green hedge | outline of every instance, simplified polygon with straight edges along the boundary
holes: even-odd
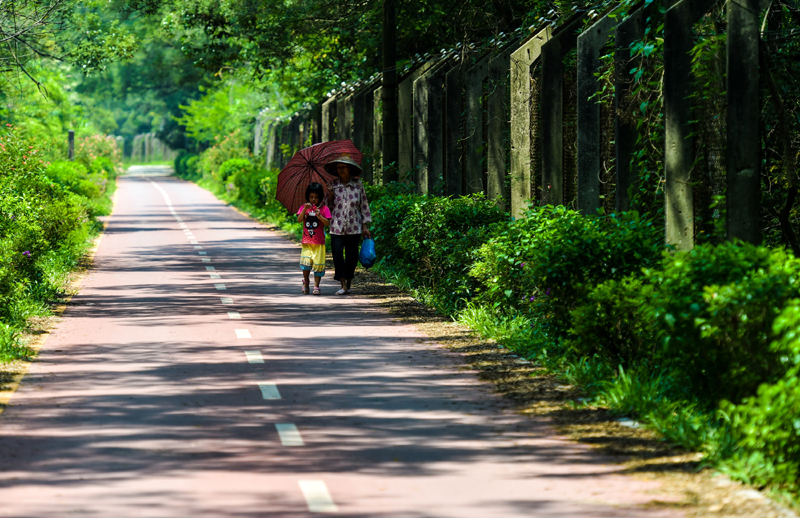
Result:
[[[479,298],[480,302],[515,309],[528,314],[554,337],[565,337],[571,325],[570,312],[583,302],[594,287],[603,281],[621,278],[659,260],[664,249],[663,240],[659,230],[635,212],[601,217],[587,217],[567,208],[547,206],[529,209],[524,218],[508,223],[493,238],[482,245],[477,255],[479,259],[471,269],[471,276],[483,282],[484,286]]]
[[[789,253],[740,243],[704,244],[683,253],[665,248],[662,233],[648,220],[635,213],[587,217],[564,207],[532,207],[522,219],[513,221],[482,196],[447,198],[414,195],[408,186],[392,185],[368,189],[373,209],[373,228],[380,260],[378,268],[416,290],[425,299],[486,335],[542,364],[567,381],[582,386],[588,401],[640,420],[677,444],[707,452],[709,459],[736,478],[758,485],[798,491],[800,472],[800,313],[800,262]]]
[[[48,313],[48,302],[59,296],[67,275],[75,266],[88,245],[88,238],[99,229],[93,216],[108,213],[115,174],[114,164],[104,157],[98,157],[87,167],[79,162],[55,162],[46,166],[40,158],[41,154],[31,142],[18,137],[12,128],[0,137],[0,362],[30,354],[19,342],[20,331],[25,329],[29,317]]]

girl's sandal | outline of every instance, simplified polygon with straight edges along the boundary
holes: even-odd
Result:
[[[303,282],[302,294],[309,294],[309,283],[304,281]]]
[[[314,287],[313,290],[313,295],[321,295],[321,291],[319,287]]]

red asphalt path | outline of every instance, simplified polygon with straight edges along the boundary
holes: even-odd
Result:
[[[457,357],[438,346],[419,342],[420,335],[368,301],[333,296],[332,271],[323,281],[323,297],[300,295],[299,247],[229,208],[198,186],[164,175],[154,168],[136,168],[119,182],[118,202],[96,255],[94,266],[0,420],[0,516],[27,517],[304,517],[317,512],[352,517],[680,517],[678,511],[645,507],[648,502],[668,499],[651,483],[618,474],[620,468],[587,448],[559,437],[547,422],[518,415],[471,372],[459,370]],[[295,425],[304,445],[283,445],[275,424]],[[259,351],[265,363],[249,363],[245,351]]]

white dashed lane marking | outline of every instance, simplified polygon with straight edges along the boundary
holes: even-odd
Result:
[[[258,385],[264,400],[272,400],[281,399],[281,396],[275,383],[259,382]]]
[[[246,358],[250,364],[263,364],[264,362],[262,355],[260,351],[245,351]]]
[[[298,482],[308,507],[309,512],[316,513],[334,513],[338,511],[323,480],[304,480]],[[303,446],[304,442],[296,425],[289,423],[275,424],[275,426],[283,446]],[[162,187],[151,180],[150,182],[162,195],[171,213],[179,223],[196,251],[203,249],[195,239],[193,234],[182,221],[173,207],[169,197]],[[259,382],[258,385],[264,400],[271,400],[282,399],[276,383]],[[244,351],[248,362],[252,364],[265,363],[260,351]],[[235,329],[237,338],[251,338],[250,332],[246,329]],[[227,312],[230,319],[242,319],[237,311]],[[221,297],[222,304],[229,305],[233,303],[231,298]],[[220,290],[227,290],[226,286],[221,283],[215,283],[215,289]],[[215,271],[214,266],[206,266],[207,271]],[[211,278],[221,278],[217,273],[211,273]],[[202,258],[202,262],[210,262],[209,258]],[[206,255],[206,252],[202,251],[198,255]]]
[[[211,259],[209,258],[204,258],[206,257],[200,259],[202,259],[202,262],[211,262]]]
[[[310,512],[325,513],[332,513],[337,512],[337,507],[333,501],[324,482],[317,480],[298,481]]]
[[[296,425],[289,423],[284,424],[276,424],[275,426],[281,440],[282,445],[287,446],[303,446],[304,442]]]

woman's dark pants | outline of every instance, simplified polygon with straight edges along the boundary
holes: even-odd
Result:
[[[353,234],[351,235],[331,235],[332,254],[335,268],[334,279],[340,281],[343,279],[353,279],[355,270],[358,262],[359,248],[361,234]]]

